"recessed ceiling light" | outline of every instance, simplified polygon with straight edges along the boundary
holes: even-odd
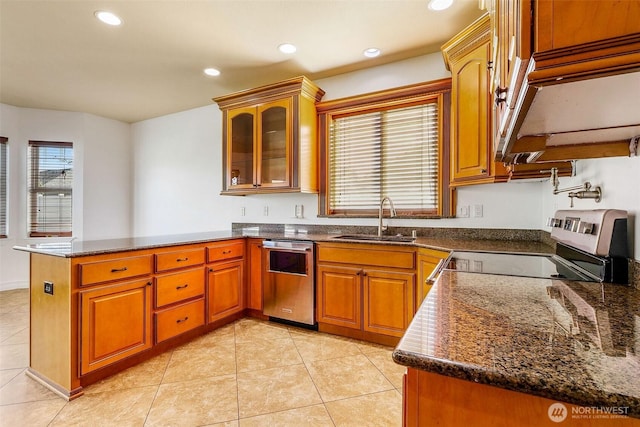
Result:
[[[97,11],[94,13],[95,17],[104,23],[114,26],[118,26],[122,24],[122,20],[116,15],[111,12],[103,11]]]
[[[363,51],[364,56],[371,58],[379,56],[381,52],[380,49],[376,48],[369,48]]]
[[[453,0],[430,0],[428,4],[428,8],[435,11],[445,10],[451,6],[453,2]]]
[[[287,54],[291,54],[296,52],[297,48],[293,44],[287,43],[286,43],[279,45],[278,48],[280,51]]]
[[[218,76],[221,74],[220,71],[214,68],[206,68],[205,70],[204,68],[204,73],[209,76]]]

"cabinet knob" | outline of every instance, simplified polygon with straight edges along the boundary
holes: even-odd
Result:
[[[213,273],[211,272],[214,272],[214,270],[215,269],[211,268],[210,267],[209,272]]]
[[[152,286],[152,282],[150,281],[146,283],[146,286]]]
[[[482,169],[481,172],[482,173],[484,174],[487,173],[487,169]]]

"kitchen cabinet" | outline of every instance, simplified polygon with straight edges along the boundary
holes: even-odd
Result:
[[[553,420],[547,415],[551,406],[559,401],[533,395],[437,374],[409,367],[403,379],[403,427],[415,427],[432,425],[514,426],[533,427],[558,425],[558,420]],[[596,417],[571,417],[571,414],[582,414],[586,408],[562,402],[569,416],[568,425],[584,427],[614,424],[621,427],[638,425],[639,421],[634,418],[619,416],[615,420]]]
[[[148,349],[152,346],[151,307],[152,294],[151,290],[152,284],[150,277],[142,280],[94,287],[80,292],[81,338],[81,362],[80,373],[85,374]]]
[[[317,118],[315,105],[325,93],[306,77],[299,77],[274,84],[215,98],[223,114],[223,187],[222,194],[235,195],[280,192],[307,192],[314,193],[318,191],[318,179]]]
[[[426,248],[419,248],[417,254],[417,261],[418,277],[416,289],[416,294],[414,312],[417,311],[433,285],[433,281],[430,280],[434,272],[445,259],[449,256],[449,252]]]
[[[451,71],[452,77],[451,102],[450,173],[450,186],[456,186],[507,181],[508,176],[502,164],[493,160],[491,117],[492,111],[489,85],[490,77],[489,70],[491,58],[490,15],[486,14],[442,46],[442,50],[446,67]]]
[[[30,366],[27,373],[70,400],[83,394],[83,387],[152,357],[191,338],[215,328],[242,315],[244,286],[244,238],[220,241],[101,253],[67,257],[36,253],[30,253],[30,301],[31,309]],[[207,313],[215,319],[215,323],[207,325]]]
[[[264,253],[262,247],[262,239],[256,239],[250,238],[247,243],[248,247],[248,252],[247,269],[249,274],[247,279],[248,283],[247,290],[247,308],[261,312],[263,308],[263,273]]]
[[[500,106],[495,131],[495,159],[510,163],[546,162],[599,157],[630,155],[630,139],[640,133],[634,100],[640,96],[640,3],[605,0],[587,4],[579,0],[499,0],[487,3],[494,20],[493,26],[497,46],[493,93]]]
[[[242,312],[244,308],[244,252],[245,244],[244,240],[233,240],[231,241],[217,243],[207,246],[208,258],[208,274],[207,278],[208,300],[208,323],[212,323],[234,314]]]
[[[415,250],[411,248],[382,245],[370,245],[317,243],[317,272],[316,281],[317,295],[316,299],[319,329],[356,337],[372,339],[382,336],[400,338],[414,314],[415,262]]]

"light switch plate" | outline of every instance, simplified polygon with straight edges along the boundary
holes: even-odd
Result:
[[[464,218],[468,218],[469,216],[469,205],[459,205],[457,209],[457,217]]]

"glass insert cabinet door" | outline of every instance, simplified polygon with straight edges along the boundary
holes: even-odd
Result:
[[[256,108],[237,109],[230,112],[228,122],[229,129],[228,136],[228,152],[227,183],[227,188],[253,188],[255,183],[254,175],[255,171],[255,126]]]
[[[291,107],[290,98],[262,105],[258,109],[258,137],[260,142],[258,150],[259,158],[257,177],[259,177],[258,185],[262,187],[290,187],[292,169],[291,164],[291,139],[290,135],[291,131],[290,117]]]

